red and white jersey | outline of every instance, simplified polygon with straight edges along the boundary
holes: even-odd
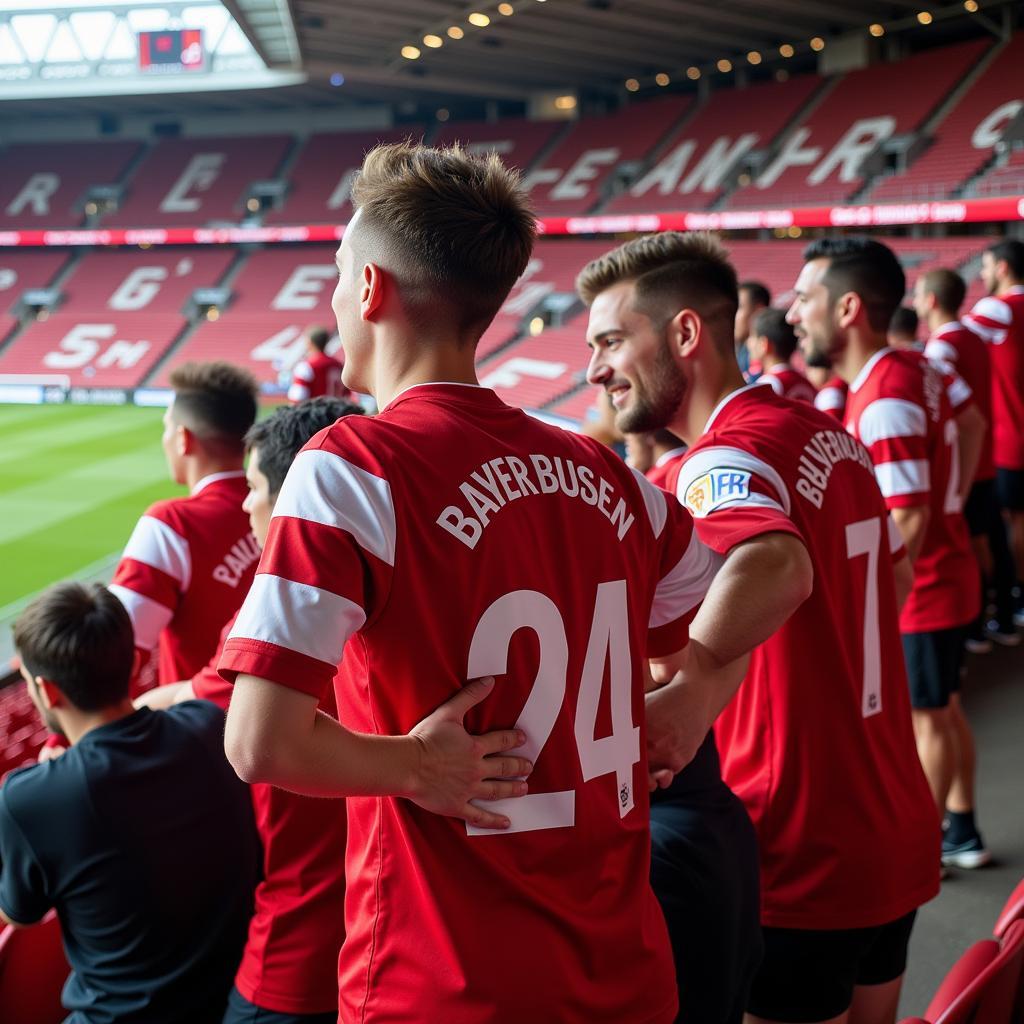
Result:
[[[295,403],[311,398],[326,396],[338,398],[347,398],[352,394],[342,383],[343,363],[325,353],[316,352],[297,362],[293,369],[293,378],[287,396],[290,401]]]
[[[337,686],[339,718],[363,734],[402,735],[473,677],[499,676],[494,693],[465,719],[473,733],[518,723],[529,739],[522,752],[535,763],[527,797],[500,802],[513,827],[500,835],[427,813],[406,799],[348,799],[346,938],[339,963],[341,1020],[510,1024],[524,1020],[670,1022],[676,1014],[676,981],[663,917],[649,886],[649,814],[644,747],[644,658],[678,651],[718,563],[697,537],[688,514],[598,442],[539,422],[480,386],[427,384],[405,390],[373,419],[346,417],[316,436],[295,459],[278,498],[260,568],[219,663],[223,674],[248,673],[318,696],[330,685],[344,650]]]
[[[964,389],[969,402],[970,392],[960,378],[946,379],[937,367],[918,353],[884,348],[873,355],[849,387],[845,427],[869,449],[881,491],[889,508],[929,506],[930,515],[924,540],[914,567],[914,587],[900,615],[900,629],[905,633],[939,630],[965,625],[977,614],[979,601],[978,571],[963,514],[960,496],[958,433],[950,396]]]
[[[996,467],[1024,470],[1024,286],[1015,286],[999,297],[990,296],[980,299],[962,322],[991,346],[993,423],[993,454]]]
[[[776,364],[766,370],[759,379],[759,382],[767,382],[776,394],[788,399],[813,404],[817,393],[816,389],[804,375],[793,368],[788,364]]]
[[[761,534],[779,531],[797,536],[807,548],[814,570],[814,590],[780,630],[753,652],[747,677],[715,725],[724,779],[745,804],[757,831],[761,858],[762,924],[780,928],[841,929],[875,926],[904,915],[936,895],[939,879],[939,834],[936,810],[916,754],[891,566],[905,551],[879,492],[869,454],[834,419],[804,404],[782,400],[751,385],[734,392],[717,407],[702,436],[669,477],[676,495],[693,514],[700,537],[720,553]]]
[[[192,677],[214,655],[222,627],[238,609],[252,581],[261,551],[241,505],[248,491],[243,470],[208,475],[197,483],[188,497],[160,501],[151,506],[135,525],[109,587],[127,609],[134,627],[136,647],[147,653],[159,648],[157,680],[160,686]]]
[[[832,416],[842,422],[845,418],[845,411],[848,392],[848,384],[837,376],[833,376],[823,384],[815,396],[813,404],[815,408]]]
[[[283,1014],[321,1014],[337,1010],[337,958],[344,936],[346,814],[344,801],[307,797],[262,783],[250,785],[255,819],[263,851],[263,873],[254,895],[254,910],[235,983],[241,994],[254,1005]],[[221,651],[219,647],[213,659],[190,680],[195,698],[212,701],[227,711],[233,688],[216,670]],[[319,710],[337,718],[333,688],[326,689]],[[221,633],[221,648],[236,619],[233,615]]]
[[[673,467],[685,454],[687,449],[685,444],[662,454],[645,473],[646,478],[652,483],[664,489],[668,475]]]
[[[990,356],[986,345],[976,333],[966,328],[958,321],[951,321],[941,326],[931,335],[924,349],[924,355],[942,368],[945,373],[957,373],[970,388],[974,400],[987,423],[986,431],[974,481],[988,481],[995,477],[995,465],[993,459],[992,410],[992,372]]]

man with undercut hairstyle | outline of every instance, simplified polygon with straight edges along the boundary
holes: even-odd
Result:
[[[666,427],[690,445],[668,479],[679,501],[694,515],[698,533],[743,580],[742,597],[714,627],[721,633],[744,629],[744,618],[772,619],[772,634],[754,651],[747,676],[715,725],[725,781],[743,801],[756,827],[760,856],[764,958],[754,977],[737,973],[749,1024],[766,1021],[888,1024],[894,1020],[914,913],[938,888],[938,820],[915,753],[897,627],[898,590],[910,590],[910,566],[879,492],[869,454],[833,420],[809,405],[782,398],[760,383],[745,385],[736,361],[730,330],[736,310],[736,275],[721,244],[710,235],[667,232],[630,241],[588,265],[577,279],[578,291],[590,307],[588,380],[611,393],[623,429]],[[680,985],[703,986],[735,958],[717,923],[706,938],[703,903],[699,920],[688,920],[687,889],[713,874],[725,844],[701,821],[679,816],[676,835],[655,836],[655,860],[676,861],[678,873],[654,880],[676,936]],[[719,995],[718,1014],[692,1012],[684,1021],[726,1021]],[[736,903],[725,893],[721,907],[731,914]]]
[[[351,393],[342,385],[342,362],[325,352],[331,336],[327,328],[316,326],[308,329],[306,333],[307,350],[293,368],[291,385],[288,391],[288,400],[294,403],[317,397],[349,398]]]
[[[166,684],[190,677],[206,663],[216,650],[221,629],[239,607],[253,579],[260,552],[241,505],[245,496],[244,437],[256,418],[258,383],[248,371],[224,362],[185,363],[171,372],[172,401],[164,416],[162,443],[171,479],[189,489],[188,496],[155,502],[138,521],[114,574],[111,589],[128,610],[134,627],[136,645],[147,658],[157,651],[156,683]]]
[[[752,362],[761,364],[763,371],[759,380],[769,385],[775,393],[792,400],[813,404],[817,392],[807,378],[790,364],[790,360],[797,346],[797,340],[792,328],[786,321],[785,311],[769,308],[759,311],[754,317],[750,336],[747,342],[747,349]]]
[[[664,921],[650,887],[648,787],[687,762],[737,678],[741,649],[700,641],[701,616],[718,619],[735,583],[693,533],[690,517],[601,444],[531,418],[476,382],[475,346],[530,259],[537,224],[517,178],[496,156],[398,143],[370,151],[351,190],[355,210],[338,251],[339,281],[332,301],[345,351],[345,384],[376,399],[379,415],[343,418],[297,455],[277,499],[256,581],[226,642],[219,670],[234,683],[225,739],[228,756],[243,777],[303,792],[348,797],[346,936],[339,963],[340,1019],[345,1022],[443,1021],[447,1024],[621,1021],[670,1024],[678,1001]],[[417,721],[477,677],[451,730],[495,728],[500,744],[480,774],[446,782],[445,761],[417,728]],[[657,657],[669,682],[652,713],[643,707],[648,657]],[[315,712],[342,659],[335,685],[340,723]]]
[[[979,610],[979,577],[962,511],[965,486],[960,470],[962,435],[952,403],[957,394],[940,369],[917,353],[888,347],[885,333],[906,289],[904,273],[894,253],[882,243],[865,237],[823,238],[807,247],[789,318],[805,336],[810,349],[828,359],[849,387],[845,426],[870,451],[878,482],[914,565],[914,586],[899,619],[909,679],[917,748],[939,812],[943,815],[955,776],[962,792],[970,784],[974,759],[969,727],[953,694],[958,690],[966,629]],[[968,830],[956,836],[955,848],[944,839],[943,860],[961,867],[978,867],[990,859],[973,820],[973,792]],[[973,441],[964,447],[976,454],[979,446]],[[964,471],[969,483],[974,465]],[[974,435],[980,441],[984,423]],[[967,386],[958,378],[960,388],[969,393]]]

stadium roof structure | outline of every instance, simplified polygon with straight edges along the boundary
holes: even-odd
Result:
[[[32,101],[59,96],[67,101],[67,113],[174,113],[196,107],[188,97],[199,90],[216,94],[217,111],[482,100],[526,102],[563,97],[570,106],[596,98],[598,102],[680,86],[723,85],[826,66],[843,46],[869,44],[891,56],[975,33],[1007,34],[1015,0],[966,0],[929,6],[921,0],[735,0],[377,0],[8,0],[0,10],[0,113],[21,116],[54,111]],[[136,31],[201,28],[205,61],[201,74],[141,74]],[[26,47],[23,26],[33,23],[34,42]]]

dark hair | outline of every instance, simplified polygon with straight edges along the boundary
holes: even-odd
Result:
[[[75,708],[88,713],[109,707],[128,697],[135,654],[133,625],[127,611],[115,595],[99,583],[85,585],[75,582],[65,582],[50,587],[32,602],[19,617],[13,628],[14,643],[22,662],[32,677],[40,676],[56,684]]]
[[[1005,261],[1012,275],[1019,280],[1024,278],[1024,242],[1014,239],[1004,239],[988,247],[985,251],[991,254],[995,261]]]
[[[934,296],[938,308],[947,313],[954,315],[958,312],[966,297],[966,285],[962,277],[952,269],[940,268],[929,271],[922,275],[922,286],[925,292]]]
[[[906,280],[902,267],[892,250],[876,240],[858,236],[821,238],[809,244],[803,254],[805,261],[827,259],[830,263],[823,280],[833,304],[846,292],[856,292],[864,305],[870,326],[879,333],[887,330],[893,313],[902,301],[906,290]]]
[[[296,455],[312,437],[344,416],[362,414],[362,408],[354,403],[331,397],[317,397],[289,406],[281,406],[269,417],[254,424],[245,435],[245,443],[248,450],[259,449],[259,469],[267,479],[270,495],[278,494],[288,470]]]
[[[916,337],[919,325],[919,317],[915,310],[906,306],[900,306],[894,312],[890,320],[889,331],[896,334],[906,335],[912,338]]]
[[[797,347],[797,339],[792,326],[787,322],[785,311],[772,308],[767,308],[757,312],[754,317],[751,333],[756,337],[763,337],[767,338],[778,358],[788,361]]]
[[[739,283],[738,288],[739,292],[747,291],[753,304],[760,306],[770,306],[771,300],[771,295],[769,289],[761,282],[754,280],[748,280]]]
[[[461,336],[471,335],[474,343],[496,314],[528,263],[538,228],[518,171],[506,168],[494,153],[475,155],[456,145],[436,149],[407,142],[378,146],[367,154],[351,189],[351,202],[361,218],[352,245],[361,258],[378,263],[396,279],[403,307],[412,321],[436,324],[441,306],[444,319],[451,321]]]
[[[718,330],[711,333],[722,352],[734,350],[733,327],[738,303],[736,273],[721,242],[708,232],[668,232],[641,236],[625,243],[587,264],[576,279],[577,292],[588,306],[600,293],[620,282],[630,280],[635,282],[635,308],[660,326],[665,324],[683,308],[693,308],[711,325],[718,321]]]
[[[309,342],[320,352],[324,352],[330,340],[331,334],[327,329],[321,326],[314,326],[307,329],[306,336]]]
[[[170,376],[170,384],[175,393],[172,413],[174,420],[189,429],[206,447],[226,455],[241,455],[244,451],[244,436],[257,417],[258,381],[249,371],[226,362],[188,362],[174,369]]]

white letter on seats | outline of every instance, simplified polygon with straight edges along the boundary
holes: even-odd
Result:
[[[109,306],[113,309],[124,311],[132,311],[144,309],[160,291],[160,283],[168,278],[168,269],[161,267],[139,267],[131,272],[118,287],[109,300]]]
[[[617,147],[585,151],[566,173],[562,179],[551,191],[551,199],[563,200],[584,198],[590,189],[583,183],[591,181],[597,177],[602,166],[612,165],[618,160],[620,151]]]
[[[671,194],[675,189],[691,157],[696,146],[695,140],[686,140],[676,147],[640,179],[629,188],[630,194],[636,197],[645,196],[656,184],[658,193],[663,196]]]
[[[757,189],[765,189],[774,184],[788,168],[795,166],[807,166],[817,160],[821,152],[820,147],[801,148],[810,135],[810,128],[800,128],[789,137],[773,161],[756,182]]]
[[[51,351],[44,356],[43,362],[47,367],[57,369],[74,369],[84,366],[92,360],[100,349],[100,343],[113,337],[116,329],[113,324],[86,324],[76,324],[58,344],[60,351]]]
[[[700,187],[703,192],[717,191],[728,173],[745,154],[756,144],[758,137],[756,133],[744,133],[732,144],[728,137],[718,137],[680,187],[680,193],[688,194]]]
[[[843,165],[838,179],[845,184],[856,180],[860,166],[865,158],[877,147],[880,142],[890,137],[895,131],[897,121],[889,115],[873,118],[861,119],[852,124],[827,157],[808,177],[808,184],[817,185],[825,181],[838,166]]]
[[[324,283],[336,278],[337,270],[329,265],[301,265],[296,268],[272,302],[271,307],[276,310],[312,310],[316,308],[324,289]]]
[[[1024,106],[1024,100],[1012,100],[998,107],[982,120],[972,135],[972,146],[977,149],[991,149],[1001,138],[1005,122],[1013,120]]]
[[[197,211],[200,207],[200,199],[187,195],[191,190],[206,191],[213,185],[219,175],[221,167],[225,160],[225,153],[201,153],[193,156],[180,176],[159,205],[161,211],[167,213],[184,213]]]
[[[358,170],[353,168],[345,171],[342,175],[330,196],[327,203],[328,209],[334,210],[343,206],[349,198],[353,182]]]
[[[32,213],[39,216],[44,216],[50,213],[49,199],[56,192],[60,185],[60,179],[56,174],[49,172],[40,172],[32,175],[20,191],[6,208],[6,215],[15,215],[20,214],[26,205],[31,205]]]

